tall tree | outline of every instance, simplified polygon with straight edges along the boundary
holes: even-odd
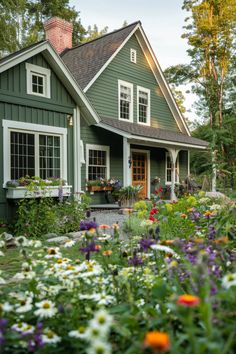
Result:
[[[88,28],[85,35],[82,40],[83,43],[90,41],[99,37],[106,34],[108,31],[108,26],[106,26],[102,29],[100,31],[98,27],[95,23],[92,28],[92,26],[88,26]]]
[[[57,16],[73,23],[73,45],[78,44],[84,36],[86,31],[82,25],[79,16],[79,12],[69,5],[69,0],[16,0],[18,1],[10,0],[1,0],[0,5],[0,48],[2,53],[9,53],[27,46],[43,39],[45,35],[44,33],[43,26],[44,21],[53,16]]]

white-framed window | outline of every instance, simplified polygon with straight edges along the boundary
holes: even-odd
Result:
[[[18,179],[27,175],[32,176],[38,176],[44,179],[51,177],[57,177],[67,180],[67,129],[58,127],[47,126],[43,126],[35,124],[7,120],[3,120],[3,132],[4,166],[4,184],[9,180],[13,180]]]
[[[132,63],[136,63],[137,61],[137,53],[135,49],[131,48],[130,51],[130,60]]]
[[[110,148],[109,146],[97,145],[86,144],[86,176],[87,180],[91,181],[100,179],[101,178],[108,179],[110,176]]]
[[[165,168],[166,173],[165,174],[165,184],[171,184],[171,173],[172,169],[171,164],[171,159],[169,154],[167,151],[166,155]],[[175,167],[175,183],[179,183],[179,155],[176,160]]]
[[[137,87],[137,120],[139,124],[148,125],[150,125],[150,91],[149,89],[138,86]]]
[[[133,84],[120,80],[118,80],[118,95],[119,93],[118,101],[119,107],[118,105],[119,117],[120,120],[129,121],[133,122]]]
[[[27,94],[29,94],[43,97],[50,98],[51,97],[50,86],[50,82],[51,70],[35,65],[28,63],[26,63],[27,87]]]

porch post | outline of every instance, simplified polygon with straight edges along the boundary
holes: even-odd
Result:
[[[127,186],[131,184],[131,174],[130,170],[129,161],[131,157],[130,147],[130,143],[128,141],[126,137],[123,137],[123,186]]]
[[[81,168],[80,159],[81,161],[80,154],[80,111],[78,107],[74,109],[73,120],[73,135],[74,155],[74,191],[75,199],[79,199],[80,197],[79,192],[80,194],[81,188]]]
[[[167,149],[170,155],[171,165],[171,200],[177,200],[177,198],[175,194],[175,184],[176,174],[175,167],[178,154],[180,150],[178,150],[171,148],[169,148]]]

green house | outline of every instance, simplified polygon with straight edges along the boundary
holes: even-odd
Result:
[[[46,40],[9,55],[0,60],[0,218],[10,218],[14,215],[16,202],[20,198],[19,189],[15,195],[7,182],[26,176],[38,176],[45,180],[55,177],[65,180],[68,184],[62,187],[66,196],[73,192],[76,196],[86,191],[87,183],[103,178],[107,179],[112,178],[120,180],[123,185],[142,185],[142,198],[149,198],[154,189],[153,180],[160,177],[162,186],[171,186],[171,198],[175,198],[174,185],[189,175],[189,152],[193,149],[206,150],[207,142],[192,137],[173,97],[149,42],[139,21],[84,44],[72,48],[72,24],[55,17],[45,23]],[[101,203],[105,201],[103,192],[95,192],[92,197],[92,203]],[[54,197],[59,195],[51,188]]]
[[[153,180],[158,176],[161,180],[162,185],[172,187],[172,198],[174,198],[174,184],[180,182],[190,174],[189,167],[189,152],[193,149],[206,149],[207,143],[201,140],[191,137],[188,127],[173,97],[153,51],[140,23],[137,22],[74,48],[64,50],[60,56],[66,64],[100,116],[100,122],[91,126],[87,125],[85,121],[81,119],[81,138],[83,142],[85,154],[84,162],[81,167],[81,174],[82,188],[85,189],[86,182],[101,178],[112,178],[119,179],[125,185],[143,185],[142,196],[147,199],[154,190]],[[102,193],[94,195],[94,203],[102,201]]]
[[[65,180],[67,185],[62,188],[66,196],[72,192],[78,194],[81,190],[80,167],[81,156],[80,139],[80,118],[85,125],[97,124],[99,118],[63,61],[47,40],[36,44],[7,56],[0,60],[0,184],[0,219],[10,219],[14,215],[16,203],[24,188],[16,190],[7,188],[7,182],[18,179],[27,175],[32,176],[38,176],[44,179],[55,177]],[[48,188],[52,192],[57,193],[58,188]]]

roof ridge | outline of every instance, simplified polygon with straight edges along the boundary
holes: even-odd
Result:
[[[141,21],[139,20],[137,21],[136,21],[124,27],[122,27],[118,29],[114,30],[111,32],[105,34],[101,36],[84,43],[79,44],[71,48],[67,48],[68,50],[66,52],[70,51],[79,47],[81,47],[96,41],[101,39],[107,36],[111,35],[115,33],[123,30],[136,24],[140,24],[141,26]],[[63,54],[65,54],[64,52]]]

